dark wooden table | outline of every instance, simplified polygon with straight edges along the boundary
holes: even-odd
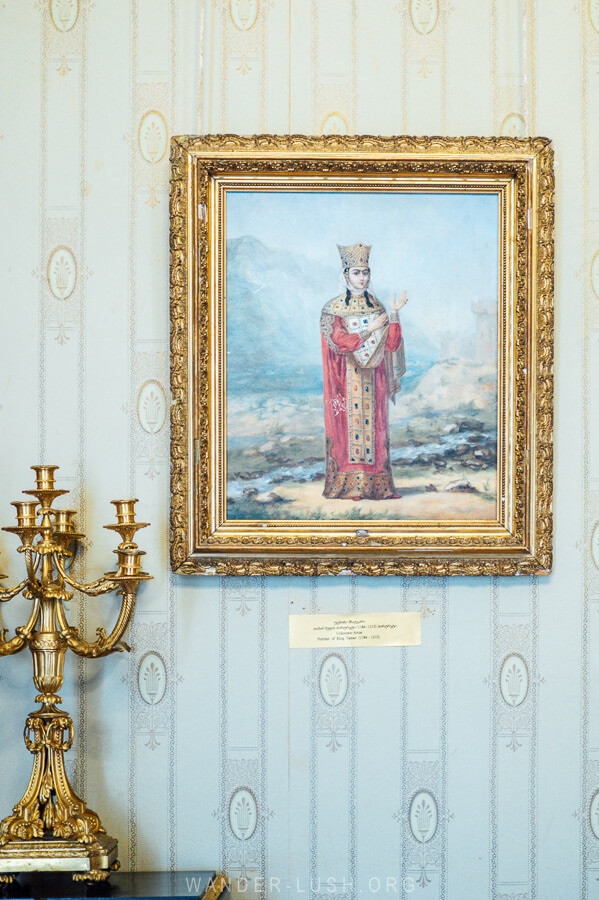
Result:
[[[205,870],[192,870],[172,873],[168,872],[116,872],[105,882],[89,884],[73,881],[70,873],[54,872],[20,873],[13,884],[0,886],[0,896],[17,900],[44,900],[48,898],[62,898],[60,899],[105,897],[117,900],[200,900],[215,900],[228,897],[228,888],[225,879],[213,871]]]

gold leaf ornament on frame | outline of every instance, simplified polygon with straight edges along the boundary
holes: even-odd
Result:
[[[78,0],[51,0],[50,5],[50,13],[53,24],[58,31],[64,33],[70,31],[75,25],[77,20],[79,9]]]
[[[232,20],[236,28],[241,31],[248,31],[252,29],[256,22],[259,8],[258,4],[258,0],[230,0],[230,11]]]
[[[436,26],[439,12],[438,4],[438,0],[411,0],[410,7],[410,15],[413,26],[417,32],[423,35],[430,34]]]
[[[413,576],[546,574],[552,563],[552,513],[553,206],[554,198],[553,151],[548,138],[431,138],[330,135],[319,136],[239,135],[181,136],[173,139],[171,174],[171,511],[171,563],[177,574],[236,575],[399,575]],[[499,283],[497,287],[497,390],[503,399],[497,422],[501,437],[496,467],[502,489],[488,515],[474,521],[453,513],[413,520],[387,515],[386,509],[362,516],[369,528],[357,530],[353,506],[345,518],[324,515],[316,505],[298,517],[275,515],[259,506],[255,515],[236,515],[228,490],[237,472],[226,465],[230,421],[225,416],[231,374],[240,370],[227,352],[228,263],[225,226],[234,213],[232,198],[244,195],[264,203],[279,194],[283,197],[319,192],[334,207],[337,195],[366,194],[365,188],[388,191],[395,204],[407,194],[442,195],[456,190],[495,196],[499,212]],[[323,693],[334,701],[337,686],[331,666]],[[526,377],[532,358],[536,378]],[[195,216],[208,203],[210,216]]]
[[[48,261],[47,274],[48,284],[53,295],[57,300],[66,301],[72,294],[75,288],[77,273],[76,261],[72,252],[67,246],[58,246],[53,250]]]

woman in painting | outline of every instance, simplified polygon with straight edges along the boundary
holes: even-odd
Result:
[[[407,301],[406,292],[392,299],[389,317],[383,306],[368,289],[370,281],[369,257],[371,247],[360,243],[349,246],[338,246],[347,287],[345,292],[332,299],[323,307],[320,323],[323,362],[326,450],[325,497],[340,499],[387,499],[400,497],[395,489],[390,465],[388,403],[399,389],[399,380],[405,369],[402,334],[398,314]]]

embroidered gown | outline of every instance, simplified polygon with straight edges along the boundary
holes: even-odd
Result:
[[[369,321],[385,311],[383,305],[368,292],[369,306],[363,292],[350,291],[349,301],[345,292],[323,306],[320,324],[323,362],[324,406],[326,445],[325,497],[343,499],[383,499],[397,496],[393,482],[389,454],[388,397],[393,396],[394,390],[390,383],[390,355],[399,348],[402,339],[400,323],[395,321],[371,334],[366,331]]]

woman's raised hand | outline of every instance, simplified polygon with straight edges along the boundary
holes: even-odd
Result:
[[[394,293],[391,303],[391,310],[394,312],[398,312],[408,301],[407,291],[403,291],[398,298]]]

